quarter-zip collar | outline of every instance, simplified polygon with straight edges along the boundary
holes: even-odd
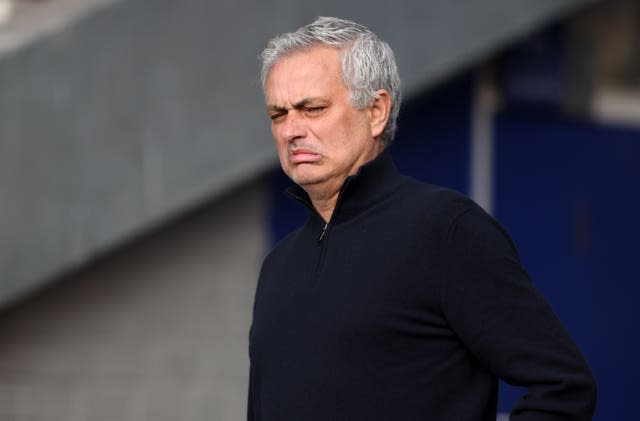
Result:
[[[355,175],[347,177],[340,191],[330,223],[332,224],[344,221],[357,215],[385,198],[395,190],[401,182],[402,178],[398,171],[388,150],[384,151],[371,161],[361,166]],[[302,203],[309,211],[311,216],[318,219],[321,225],[326,225],[314,207],[306,191],[298,185],[294,185],[286,190],[289,195]]]

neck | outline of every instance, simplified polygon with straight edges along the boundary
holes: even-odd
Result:
[[[308,195],[313,206],[326,224],[330,219],[335,209],[340,192],[346,178],[347,177],[341,179],[339,183],[331,183],[335,185],[329,186],[325,185],[305,186],[304,188]]]
[[[378,147],[362,159],[341,177],[336,177],[319,184],[307,185],[303,187],[309,196],[313,206],[325,222],[328,223],[332,216],[336,206],[342,188],[348,176],[356,175],[361,166],[369,162],[377,157],[382,152],[382,148]]]

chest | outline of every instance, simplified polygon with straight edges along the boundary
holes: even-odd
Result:
[[[437,248],[431,245],[438,240],[424,232],[418,233],[415,226],[399,218],[393,221],[373,219],[329,226],[324,234],[319,230],[309,230],[296,238],[284,253],[263,270],[257,291],[251,340],[258,342],[262,339],[280,345],[293,342],[289,347],[311,344],[311,348],[343,349],[345,344],[351,347],[387,346],[400,338],[414,337],[445,329],[445,323],[439,312],[440,286],[444,272]]]

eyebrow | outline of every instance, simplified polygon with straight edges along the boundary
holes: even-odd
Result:
[[[326,99],[321,97],[314,97],[312,98],[304,98],[298,102],[294,103],[292,109],[297,109],[295,110],[303,109],[311,103],[315,101],[326,101]],[[268,111],[272,111],[280,113],[286,113],[289,111],[289,107],[274,105],[272,104],[267,107]]]

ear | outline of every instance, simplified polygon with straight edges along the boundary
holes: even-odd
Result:
[[[377,91],[379,98],[374,101],[370,108],[370,114],[371,118],[370,121],[372,137],[377,140],[382,134],[389,118],[392,103],[392,99],[387,91],[383,89]]]

